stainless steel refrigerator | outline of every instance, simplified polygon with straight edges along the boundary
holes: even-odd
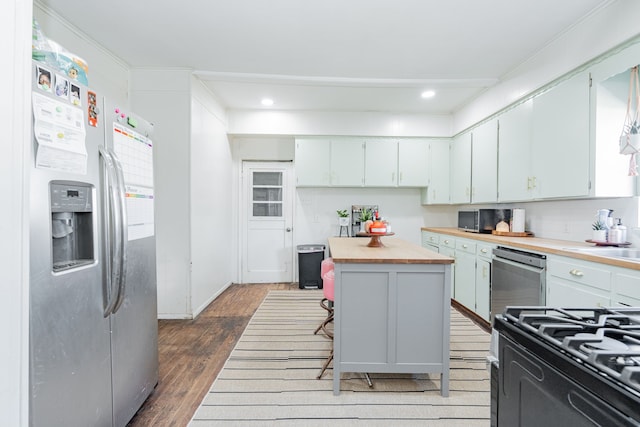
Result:
[[[152,125],[138,117],[105,102],[103,95],[80,84],[74,77],[43,63],[33,62],[33,128],[30,187],[30,425],[35,426],[125,426],[154,389],[158,381],[157,312],[155,239],[153,207],[153,146],[151,138]]]

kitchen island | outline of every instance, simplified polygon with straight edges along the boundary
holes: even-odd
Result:
[[[340,391],[341,372],[384,373],[439,373],[441,378],[441,396],[449,396],[449,348],[451,281],[451,266],[453,259],[397,238],[384,237],[384,247],[367,247],[368,239],[335,237],[329,239],[329,248],[335,267],[333,392],[337,395]]]

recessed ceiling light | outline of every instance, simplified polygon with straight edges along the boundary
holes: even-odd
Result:
[[[268,98],[263,98],[261,102],[263,106],[271,106],[275,103],[274,102],[273,100]]]
[[[430,98],[435,96],[435,91],[431,90],[429,90],[422,92],[421,95],[422,98]]]

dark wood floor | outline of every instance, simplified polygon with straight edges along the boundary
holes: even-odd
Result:
[[[159,383],[154,392],[128,425],[134,427],[186,426],[230,354],[252,316],[270,289],[296,289],[298,284],[233,284],[214,300],[195,320],[160,320],[158,328],[159,340]]]

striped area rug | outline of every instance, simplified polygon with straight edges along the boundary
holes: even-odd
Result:
[[[332,370],[328,368],[321,380],[315,379],[331,348],[331,342],[321,333],[314,336],[313,332],[327,314],[319,305],[323,292],[319,290],[271,291],[257,310],[219,375],[212,385],[189,425],[193,427],[216,426],[418,426],[485,427],[490,425],[490,379],[485,362],[490,347],[490,335],[455,310],[451,309],[451,330],[450,397],[440,397],[440,375],[372,374],[373,388],[369,388],[362,374],[343,373],[340,395],[334,396],[332,392]]]

